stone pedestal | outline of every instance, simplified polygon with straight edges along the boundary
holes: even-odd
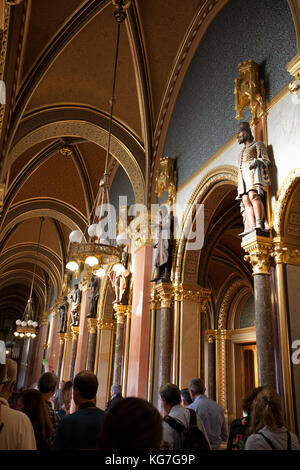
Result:
[[[258,359],[258,377],[260,386],[267,386],[275,388],[275,374],[274,351],[271,310],[270,272],[270,257],[272,250],[271,240],[266,236],[261,236],[254,232],[243,238],[242,246],[248,254],[245,259],[250,262],[253,268],[255,309],[256,329],[257,357]]]
[[[72,381],[73,381],[74,375],[74,371],[76,358],[78,339],[79,331],[79,327],[73,326],[71,327],[72,335],[72,339],[71,354],[70,361],[69,380]]]
[[[116,334],[114,356],[113,379],[113,384],[122,384],[122,374],[123,356],[123,352],[124,332],[125,316],[128,306],[124,305],[114,304],[115,316],[117,321],[116,328]]]
[[[87,358],[86,369],[89,370],[94,371],[95,363],[96,344],[97,336],[97,319],[95,318],[88,318],[88,341],[87,354]]]

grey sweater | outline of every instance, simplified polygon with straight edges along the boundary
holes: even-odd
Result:
[[[287,450],[288,446],[287,435],[287,430],[285,427],[281,427],[273,431],[266,426],[260,430],[272,443],[275,448],[279,450]],[[256,433],[249,436],[246,442],[245,450],[272,450],[267,442],[264,437],[257,433]],[[291,450],[300,450],[300,446],[298,438],[294,433],[290,432],[291,438]]]

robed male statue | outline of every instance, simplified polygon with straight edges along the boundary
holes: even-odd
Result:
[[[60,320],[60,333],[64,333],[66,332],[67,320],[68,306],[69,308],[68,297],[66,296],[63,297],[63,302],[58,308]]]

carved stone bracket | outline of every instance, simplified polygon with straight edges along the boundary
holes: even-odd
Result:
[[[195,287],[185,286],[181,284],[162,283],[163,282],[158,284],[152,288],[150,301],[151,309],[170,308],[173,301],[178,302],[183,301],[183,300],[196,303],[200,305],[200,310],[205,311],[207,303],[211,297],[211,289],[200,287]]]
[[[158,296],[158,302],[160,306],[160,308],[171,308],[171,303],[172,305],[174,291],[172,283],[167,283],[161,282],[156,285],[156,292]]]
[[[274,259],[275,264],[281,264],[279,263],[288,264],[300,265],[300,249],[278,238],[279,239],[274,239],[274,247],[271,255]]]
[[[168,192],[168,201],[171,206],[175,204],[176,198],[176,172],[174,168],[175,161],[169,157],[161,157],[159,167],[157,171],[156,178],[156,186],[155,191],[158,197],[162,197],[163,192]]]
[[[252,59],[238,64],[240,78],[235,80],[235,88],[234,92],[235,96],[235,101],[236,119],[242,119],[242,114],[245,107],[248,107],[251,113],[252,118],[250,124],[251,126],[255,125],[258,119],[265,111],[265,91],[263,81],[259,79],[259,66]]]
[[[253,269],[253,275],[260,274],[270,274],[270,269],[272,248],[272,242],[269,238],[261,237],[256,235],[253,238],[241,243],[242,248],[249,254],[243,258],[247,261],[252,265]]]

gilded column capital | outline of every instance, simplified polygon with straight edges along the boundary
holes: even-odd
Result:
[[[243,258],[247,261],[252,265],[253,271],[253,275],[260,274],[270,274],[270,270],[272,247],[272,243],[270,239],[264,237],[256,236],[255,237],[242,243],[241,245],[244,250],[249,253]]]
[[[114,315],[117,321],[117,324],[124,324],[125,322],[126,317],[126,313],[128,309],[128,306],[126,305],[114,304],[113,309],[114,307],[115,313]]]
[[[216,329],[215,332],[215,336],[216,340],[230,340],[232,336],[232,330],[220,329]]]
[[[71,326],[71,328],[72,340],[76,340],[78,339],[79,331],[79,327],[77,326]]]
[[[205,333],[205,335],[207,339],[210,344],[214,343],[215,338],[216,334],[216,330],[206,330]]]
[[[286,241],[279,238],[274,239],[274,246],[271,255],[274,259],[275,264],[289,264],[300,265],[300,250],[297,245],[294,245]]]
[[[116,322],[114,321],[109,322],[102,319],[101,319],[99,323],[99,329],[102,330],[108,330],[115,331],[116,329]]]
[[[67,334],[65,333],[58,333],[59,339],[59,343],[62,344],[66,341],[66,338]]]
[[[88,318],[87,327],[88,325],[88,332],[91,334],[96,334],[97,332],[97,318]]]
[[[171,306],[173,298],[174,291],[172,283],[161,282],[156,285],[156,292],[158,296],[160,307],[161,308],[171,308]]]
[[[128,319],[131,319],[132,313],[132,305],[128,305],[127,308],[125,315]]]
[[[83,277],[80,283],[81,287],[81,291],[83,292],[86,292],[88,289],[89,279],[87,277]]]
[[[131,239],[135,241],[135,252],[136,252],[145,246],[153,246],[152,230],[151,229],[152,225],[151,212],[146,210],[132,220],[129,226],[129,235]]]

